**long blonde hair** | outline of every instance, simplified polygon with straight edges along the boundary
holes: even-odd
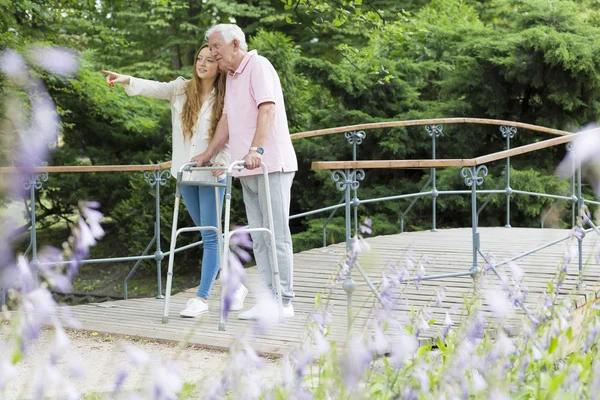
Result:
[[[183,132],[184,140],[191,140],[193,134],[193,130],[197,122],[199,113],[201,109],[202,105],[201,97],[202,81],[197,75],[195,66],[201,50],[208,47],[208,44],[203,44],[198,51],[194,60],[193,74],[193,78],[186,83],[184,90],[186,97],[181,116],[183,128]],[[211,115],[211,122],[209,130],[209,140],[212,140],[218,123],[221,117],[223,111],[224,105],[226,74],[218,70],[215,80],[215,86],[216,94]]]

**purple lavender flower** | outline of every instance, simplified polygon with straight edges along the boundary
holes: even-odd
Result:
[[[224,315],[227,316],[231,308],[233,302],[233,298],[236,292],[245,279],[245,270],[239,258],[233,253],[229,253],[228,258],[229,259],[228,268],[220,272],[220,278],[222,285],[222,290],[224,290]]]
[[[22,334],[24,339],[24,344],[27,344],[38,337],[44,324],[55,321],[56,317],[56,309],[57,305],[49,291],[43,288],[37,288],[23,295],[21,303],[18,332]]]
[[[168,360],[161,363],[154,363],[151,368],[152,376],[148,383],[150,384],[147,392],[153,400],[177,400],[179,391],[183,390],[183,382],[180,368],[174,361]]]
[[[482,274],[485,275],[493,269],[492,267],[495,267],[497,263],[496,256],[492,253],[490,252],[486,254],[485,260],[486,262],[482,270]]]
[[[389,359],[392,366],[396,368],[401,368],[408,359],[414,355],[418,348],[419,344],[416,335],[410,335],[404,331],[401,331],[397,339],[394,340],[391,344],[391,351]]]
[[[557,168],[557,175],[568,177],[574,174],[579,165],[583,165],[594,162],[598,156],[598,150],[600,147],[600,130],[593,124],[589,124],[582,128],[582,130],[577,134],[577,138],[573,142],[573,147],[572,151],[568,152],[566,156]]]
[[[354,254],[358,254],[362,253],[369,252],[371,248],[369,244],[363,238],[359,237],[354,237],[354,238],[352,242],[352,251]]]
[[[516,281],[520,281],[523,277],[524,273],[522,269],[518,266],[518,264],[514,262],[510,262],[508,265],[510,269],[512,274],[512,278]]]
[[[127,355],[133,366],[141,366],[146,365],[150,361],[150,357],[148,353],[137,347],[126,343],[123,343],[121,346]]]
[[[65,275],[57,263],[63,261],[62,253],[59,249],[45,245],[41,250],[38,257],[39,262],[38,267],[38,272],[48,283],[53,289],[63,293],[69,293],[72,289],[72,285],[71,278]]]
[[[582,353],[587,353],[587,352],[595,342],[597,337],[600,332],[600,320],[597,315],[594,319],[594,322],[592,326],[589,330],[586,338],[586,342],[583,348],[582,349]]]
[[[487,382],[481,374],[477,369],[473,369],[471,372],[471,379],[473,386],[473,394],[478,394],[485,390],[488,386]]]
[[[259,311],[257,319],[253,321],[252,327],[254,334],[258,335],[265,334],[272,327],[279,323],[279,313],[278,304],[274,296],[272,296],[267,290],[263,295],[259,296],[256,306]]]
[[[442,285],[438,287],[435,294],[436,294],[435,298],[435,305],[436,307],[440,307],[442,304],[445,298],[446,287],[443,285]]]
[[[234,230],[235,233],[231,236],[230,241],[230,245],[231,249],[237,256],[242,262],[247,262],[252,259],[251,255],[244,249],[249,249],[253,247],[253,243],[251,239],[251,235],[245,230],[241,227],[236,227]]]
[[[389,344],[384,332],[379,322],[375,321],[371,324],[373,332],[370,344],[370,349],[373,354],[384,355],[389,349]]]
[[[504,319],[508,315],[512,308],[511,302],[509,302],[505,293],[497,290],[489,289],[484,291],[484,296],[494,315],[500,319]]]
[[[341,359],[340,364],[342,374],[345,385],[350,388],[354,388],[358,381],[362,376],[366,368],[372,360],[373,356],[372,352],[365,344],[364,338],[356,336],[350,339],[346,351]]]
[[[382,300],[383,306],[385,310],[391,310],[394,305],[394,297],[392,291],[393,287],[390,281],[386,276],[385,272],[382,272],[382,276],[379,287],[379,294]]]
[[[79,201],[79,208],[81,212],[85,219],[85,221],[88,225],[94,238],[97,239],[101,239],[105,233],[103,229],[100,224],[100,222],[103,218],[103,214],[97,210],[101,204],[95,201]]]
[[[327,309],[322,309],[318,310],[311,314],[311,318],[319,327],[322,330],[331,323],[333,305],[328,305]]]
[[[290,359],[288,354],[284,354],[281,359],[282,381],[282,386],[286,389],[291,388],[294,384],[294,372],[291,364]]]
[[[510,398],[506,393],[504,390],[497,388],[491,391],[490,391],[488,399],[491,400],[510,400]]]
[[[304,371],[307,366],[312,363],[314,359],[310,350],[311,349],[296,349],[292,354],[292,359],[294,363],[294,366],[296,374],[296,379],[301,380],[304,375]]]
[[[57,314],[60,319],[63,323],[66,326],[73,329],[81,329],[82,326],[80,322],[74,318],[69,307],[65,305],[60,305],[57,310]]]
[[[0,69],[6,77],[13,79],[21,78],[28,74],[28,69],[24,59],[20,54],[10,49],[5,49],[0,55]]]
[[[481,315],[477,312],[473,317],[469,323],[465,332],[466,339],[472,342],[483,338],[485,331],[485,322]]]
[[[444,323],[444,328],[442,334],[442,338],[445,339],[449,332],[453,324],[453,323],[447,310],[446,313]]]
[[[416,263],[417,259],[414,249],[414,245],[411,245],[408,249],[406,253],[405,260],[406,268],[410,270],[413,268],[415,263]]]
[[[360,224],[359,225],[360,232],[363,234],[371,234],[372,232],[372,227],[371,229],[372,223],[372,222],[370,218],[367,218]]]
[[[2,393],[7,383],[16,375],[17,371],[15,367],[12,362],[4,357],[9,355],[9,350],[7,345],[0,341],[0,393]]]
[[[126,369],[121,367],[117,372],[114,385],[113,394],[115,395],[119,393],[125,381],[128,376],[129,375],[127,370]]]
[[[75,74],[78,69],[78,61],[72,52],[65,49],[53,47],[37,47],[30,50],[29,54],[32,60],[38,65],[54,75],[63,76],[69,76]]]
[[[60,358],[68,349],[70,345],[70,339],[59,324],[55,321],[54,325],[55,331],[55,339],[51,353],[51,358],[52,362],[56,364]]]

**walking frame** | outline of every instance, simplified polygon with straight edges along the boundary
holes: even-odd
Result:
[[[219,330],[226,331],[225,303],[226,283],[222,278],[229,267],[229,245],[231,237],[242,230],[246,232],[263,232],[269,235],[271,243],[271,255],[273,262],[273,279],[275,287],[280,323],[283,319],[282,294],[278,267],[274,227],[268,172],[266,165],[261,163],[262,172],[265,183],[265,193],[266,197],[269,228],[241,228],[230,231],[230,216],[232,181],[232,170],[243,170],[246,161],[240,160],[232,163],[228,166],[210,166],[196,167],[196,162],[189,162],[182,165],[177,174],[177,179],[170,246],[164,309],[162,323],[166,324],[169,320],[169,311],[173,274],[173,268],[177,237],[182,233],[209,230],[216,232],[218,240],[218,246],[222,286],[221,291]],[[179,206],[181,196],[181,186],[206,186],[215,188],[216,210],[219,217],[217,226],[198,226],[181,228],[177,229]],[[226,183],[203,181],[183,180],[183,173],[194,171],[226,171]],[[225,215],[223,232],[221,228],[221,207],[219,199],[219,191],[221,187],[225,188]]]

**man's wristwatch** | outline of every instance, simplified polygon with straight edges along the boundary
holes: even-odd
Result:
[[[263,155],[264,153],[264,148],[261,146],[254,146],[249,148],[250,151],[256,151],[258,154]]]

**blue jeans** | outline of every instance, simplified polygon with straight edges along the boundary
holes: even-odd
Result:
[[[203,186],[181,186],[181,193],[188,211],[196,226],[217,226],[217,221],[220,221],[220,217],[224,194],[224,188],[219,188],[219,202],[220,206],[219,215],[217,215],[215,200],[215,188]],[[217,234],[213,231],[209,230],[202,230],[201,235],[203,242],[203,254],[201,268],[201,278],[197,296],[205,299],[209,298],[211,289],[219,269],[219,254]],[[225,179],[219,182],[224,183]]]

